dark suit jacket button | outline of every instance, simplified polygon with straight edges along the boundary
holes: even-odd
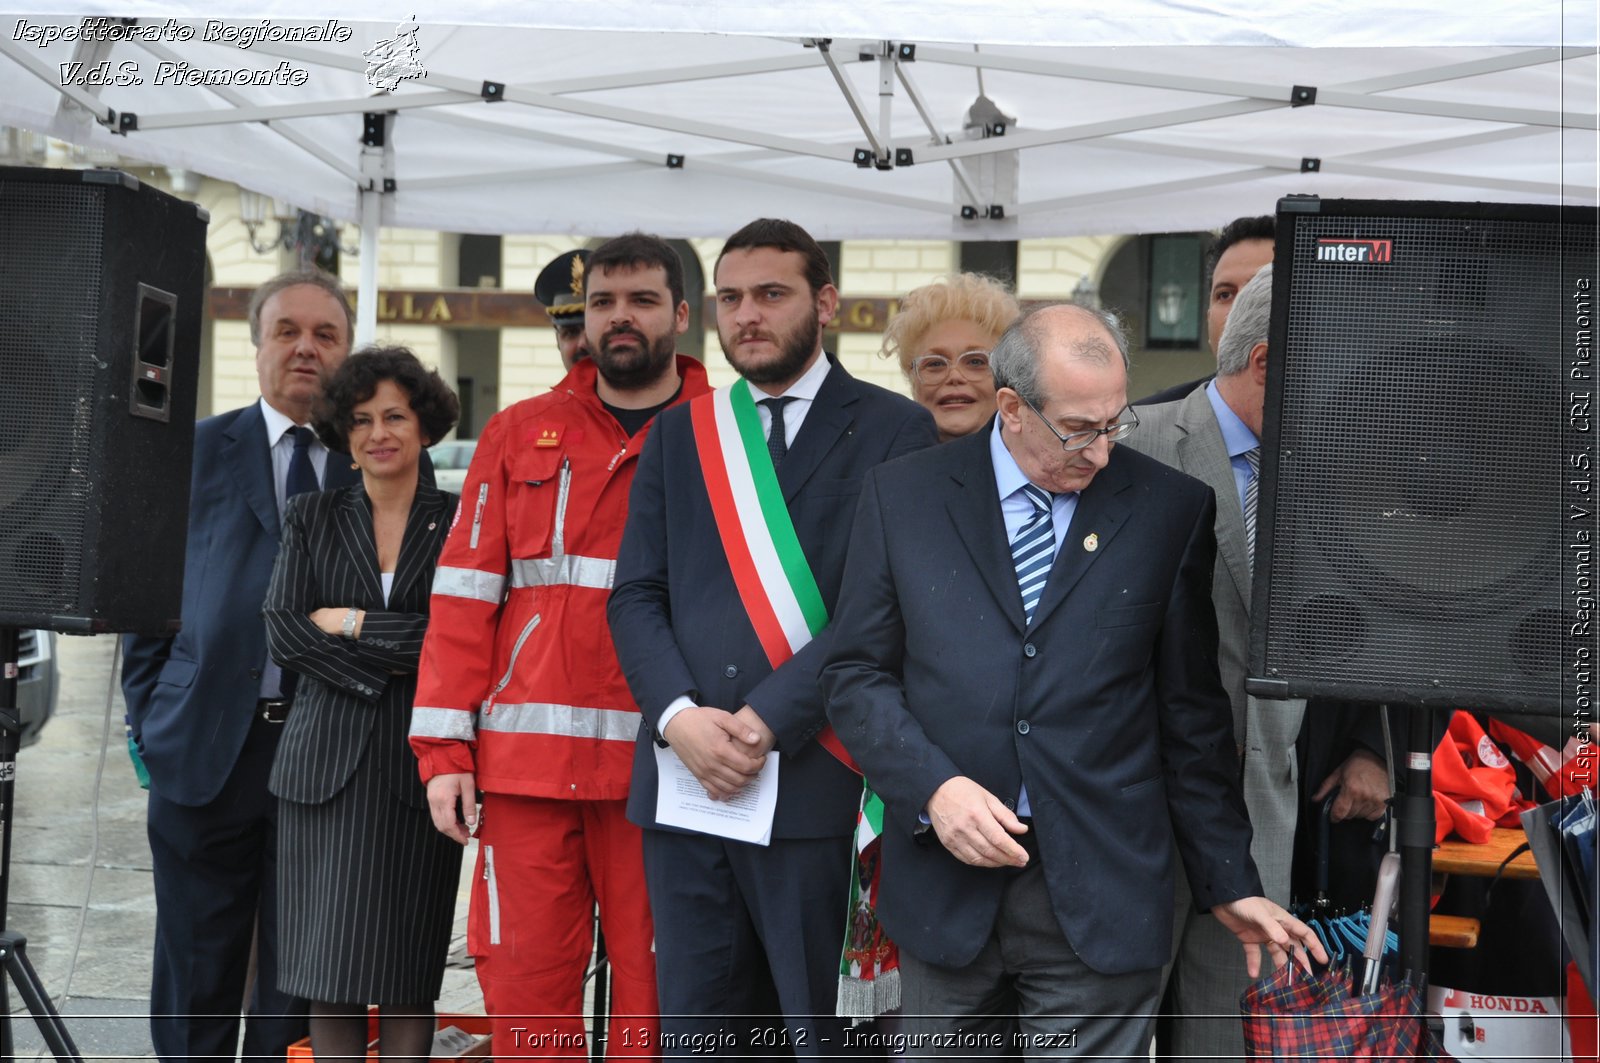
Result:
[[[725,677],[730,678],[735,678],[738,674],[738,668],[731,664],[725,667],[724,672]]]
[[[260,680],[262,673],[261,669],[250,669],[249,676],[251,679]]]
[[[1031,658],[1035,657],[1037,653],[1037,649],[1035,645],[1031,643],[1026,643],[1023,648],[1024,657]]]
[[[1030,726],[1027,720],[1021,720],[1017,722],[1016,729],[1018,733],[1024,735],[1028,734],[1030,730]]]

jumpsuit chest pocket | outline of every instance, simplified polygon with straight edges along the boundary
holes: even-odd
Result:
[[[513,558],[540,558],[562,553],[563,527],[571,479],[570,464],[561,448],[530,448],[513,462],[508,484],[507,527],[513,537],[508,545]]]

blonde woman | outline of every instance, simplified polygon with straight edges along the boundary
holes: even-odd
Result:
[[[912,290],[902,299],[884,334],[881,356],[896,357],[912,388],[913,397],[932,412],[942,442],[973,433],[986,425],[996,410],[995,389],[989,366],[989,351],[1021,312],[1016,298],[992,277],[973,273],[961,273]]]

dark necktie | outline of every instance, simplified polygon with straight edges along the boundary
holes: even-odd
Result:
[[[1025,623],[1030,623],[1045,588],[1053,561],[1055,544],[1052,519],[1053,497],[1047,492],[1030,483],[1020,488],[1034,507],[1034,512],[1019,529],[1011,545],[1012,553],[1025,615]]]
[[[295,426],[290,429],[290,433],[293,437],[293,451],[288,468],[285,483],[285,499],[290,498],[301,493],[318,491],[320,488],[309,452],[310,445],[315,437],[311,429],[303,426]]]
[[[1245,490],[1243,503],[1244,519],[1248,553],[1253,567],[1256,539],[1257,514],[1259,490],[1261,452],[1259,446],[1246,451],[1243,455],[1250,469],[1250,473]]]
[[[293,438],[293,450],[285,481],[285,500],[302,493],[319,491],[320,487],[310,457],[309,448],[315,436],[310,427],[294,426],[289,431]],[[281,697],[293,700],[298,677],[295,672],[284,670],[281,675],[280,686]]]
[[[771,415],[771,426],[767,440],[769,453],[775,469],[780,465],[788,450],[783,410],[784,406],[795,400],[789,397],[760,399],[760,404],[768,408]]]

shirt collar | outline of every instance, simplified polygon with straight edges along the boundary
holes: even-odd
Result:
[[[995,476],[999,498],[1003,500],[1020,490],[1029,481],[1004,443],[1001,433],[1003,422],[997,414],[993,419],[993,424],[990,436],[990,454]]]
[[[260,410],[264,419],[269,446],[276,446],[279,441],[289,429],[297,425],[293,420],[269,404],[263,396],[259,401]]]
[[[787,389],[778,396],[772,396],[746,382],[752,398],[759,402],[764,398],[783,397],[807,401],[814,401],[827,374],[832,366],[825,352],[821,352],[809,368]]]
[[[1260,446],[1257,436],[1228,405],[1217,390],[1216,379],[1206,384],[1206,392],[1215,416],[1230,459],[1241,455]]]

